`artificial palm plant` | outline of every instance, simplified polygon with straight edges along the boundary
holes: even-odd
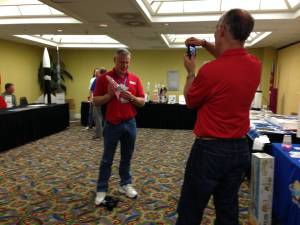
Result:
[[[55,58],[53,56],[49,55],[50,59],[50,63],[51,67],[50,66],[51,84],[51,93],[56,93],[58,88],[58,83],[57,60],[57,56],[54,61],[53,59]],[[60,72],[61,80],[60,85],[62,90],[66,93],[67,89],[64,83],[65,79],[68,79],[73,80],[73,76],[65,69],[65,65],[60,59]],[[38,81],[41,91],[43,92],[45,91],[44,74],[45,76],[43,65],[43,64],[41,61],[38,71]]]

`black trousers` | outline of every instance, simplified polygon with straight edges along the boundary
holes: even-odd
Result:
[[[239,225],[239,220],[238,197],[238,192],[245,173],[250,165],[250,153],[248,144],[246,139],[228,139],[208,140],[196,139],[192,148],[186,167],[184,181],[177,210],[178,214],[177,225],[197,225],[201,224],[204,209],[205,209],[211,196],[213,196],[216,213],[215,225]]]

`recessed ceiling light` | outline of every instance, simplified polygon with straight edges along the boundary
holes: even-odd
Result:
[[[6,18],[0,19],[0,24],[57,24],[66,23],[70,24],[77,23],[81,23],[81,22],[77,20],[70,17],[48,17],[30,18],[20,18],[14,17],[16,18]]]
[[[206,39],[204,40],[214,43],[215,41],[214,36],[215,35],[211,33],[209,34],[161,34],[161,36],[162,38],[169,48],[184,48],[186,47],[184,43],[187,38],[191,37],[195,37],[201,39]],[[250,36],[247,40],[245,44],[246,47],[249,47],[255,44],[265,38],[271,34],[271,32],[252,32]]]
[[[42,35],[14,35],[14,36],[25,39],[41,43],[52,46],[56,46],[64,48],[124,48],[128,46],[126,46],[114,39],[106,35],[61,35],[46,34]]]
[[[102,28],[108,27],[108,24],[99,24],[99,27],[104,27]]]
[[[57,32],[63,32],[63,30],[62,29],[58,29]]]
[[[82,23],[74,18],[69,17],[63,13],[37,0],[0,0],[0,24],[40,24],[63,23]]]
[[[135,0],[136,2],[151,22],[156,23],[183,22],[213,21],[218,21],[222,13],[232,8],[241,8],[253,12],[253,16],[255,19],[262,20],[290,19],[294,19],[299,16],[300,10],[300,0],[245,0],[241,1],[229,0]]]
[[[164,26],[169,26],[169,24],[167,23],[165,23]]]

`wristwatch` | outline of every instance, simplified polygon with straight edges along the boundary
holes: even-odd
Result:
[[[188,76],[187,74],[186,79],[195,78],[195,73],[188,73]]]

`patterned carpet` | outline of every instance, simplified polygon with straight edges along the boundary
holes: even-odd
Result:
[[[111,212],[102,207],[94,207],[95,188],[98,175],[98,169],[103,149],[103,144],[101,140],[92,141],[93,131],[87,131],[78,124],[74,124],[69,128],[62,132],[15,149],[0,153],[0,225],[34,225],[38,224],[57,225],[92,225],[97,224],[110,225],[114,224],[165,225],[175,224],[176,216],[175,211],[182,181],[185,164],[193,141],[192,131],[148,129],[139,129],[136,148],[132,165],[132,172],[134,179],[134,184],[139,193],[139,198],[132,200],[120,195],[117,191],[119,181],[118,177],[119,151],[117,152],[113,168],[113,174],[110,181],[110,195],[121,198],[118,207]],[[247,212],[249,204],[249,194],[248,185],[244,182],[240,194],[241,223],[246,224]],[[211,202],[206,210],[202,224],[208,225],[213,224],[214,212]]]

